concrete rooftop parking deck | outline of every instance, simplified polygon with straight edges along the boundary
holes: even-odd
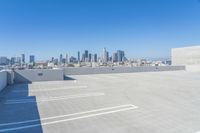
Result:
[[[44,82],[35,82],[31,84],[17,84],[7,87],[0,95],[0,132],[19,133],[200,133],[200,73],[194,73],[182,71],[170,72],[129,73],[111,74],[85,75],[73,75],[71,80]]]

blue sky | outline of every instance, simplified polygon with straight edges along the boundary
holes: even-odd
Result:
[[[92,52],[101,53],[103,47],[105,47],[111,52],[120,49],[125,50],[128,57],[134,57],[138,58],[147,57],[151,57],[155,58],[160,57],[170,57],[170,49],[174,47],[180,47],[200,44],[200,0],[0,0],[0,56],[17,56],[23,53],[27,55],[35,54],[37,59],[46,59],[52,56],[58,57],[60,53],[67,53],[76,56],[78,50],[83,51],[85,48]]]

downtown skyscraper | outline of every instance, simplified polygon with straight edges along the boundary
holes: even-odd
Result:
[[[117,58],[118,62],[120,62],[124,61],[125,56],[125,52],[121,50],[118,50],[117,53]]]
[[[109,52],[106,51],[106,48],[103,48],[103,53],[102,60],[104,63],[108,62],[109,58]]]
[[[21,60],[24,65],[25,63],[25,54],[20,55],[23,57],[21,57],[22,59]]]
[[[78,57],[78,62],[80,62],[80,51],[78,51],[78,56],[77,59]]]
[[[29,63],[35,63],[35,56],[34,55],[30,55],[29,59]]]

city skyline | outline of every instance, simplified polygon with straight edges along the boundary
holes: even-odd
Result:
[[[89,0],[83,1],[79,0],[73,1],[69,0],[60,2],[58,1],[52,1],[48,3],[44,1],[30,1],[28,2],[24,0],[18,1],[10,0],[12,1],[1,1],[0,6],[0,30],[0,34],[1,56],[6,56],[10,57],[19,55],[23,53],[27,55],[32,54],[36,55],[42,59],[46,59],[50,56],[56,56],[62,53],[67,53],[70,55],[75,55],[77,51],[86,49],[100,55],[102,47],[106,47],[109,51],[113,52],[117,49],[122,49],[125,51],[128,58],[132,57],[141,58],[157,58],[170,57],[170,49],[176,47],[198,45],[200,41],[199,37],[200,31],[199,22],[200,24],[200,2],[197,0],[169,0],[164,2],[160,0],[144,0],[140,1],[134,0],[108,0]]]
[[[25,133],[127,133],[200,133],[200,96],[200,81],[200,0],[0,0],[0,132]]]
[[[171,59],[167,58],[163,59],[153,59],[155,60],[142,58],[141,59],[137,58],[127,58],[126,56],[126,52],[122,50],[117,50],[114,52],[110,52],[104,47],[101,54],[99,55],[96,53],[91,53],[91,51],[87,50],[81,51],[83,52],[77,51],[77,56],[68,55],[68,53],[62,54],[64,53],[60,53],[59,57],[55,56],[56,57],[52,56],[50,57],[46,60],[38,60],[36,56],[32,54],[30,55],[21,54],[21,56],[18,56],[9,58],[5,56],[0,56],[0,69],[4,68],[5,69],[49,69],[67,67],[114,67],[127,66],[131,67],[146,66],[166,66],[171,65]]]
[[[70,55],[67,53],[60,53],[59,56],[49,56],[48,59],[42,60],[38,60],[37,58],[41,59],[39,58],[41,57],[35,57],[38,55],[30,54],[29,55],[23,54],[25,53],[15,56],[10,56],[12,57],[5,56],[1,56],[0,54],[1,61],[6,62],[8,61],[9,63],[7,64],[13,64],[17,63],[19,64],[30,63],[34,63],[40,61],[47,61],[54,62],[55,60],[60,63],[60,66],[63,63],[67,63],[74,62],[72,63],[85,62],[98,62],[99,58],[102,62],[106,63],[107,62],[121,62],[128,58],[125,57],[125,51],[121,50],[117,50],[114,52],[107,51],[105,47],[104,47],[102,52],[101,54],[93,53],[90,51],[89,50],[77,51],[77,55]],[[116,56],[118,57],[115,57]]]
[[[3,55],[1,54],[0,56],[9,58],[16,57],[20,57],[23,55],[21,54],[28,55],[34,55],[38,58],[36,60],[42,61],[47,60],[48,60],[52,57],[58,58],[59,60],[60,54],[68,54],[69,57],[73,56],[78,57],[77,54],[77,52],[80,52],[80,58],[82,58],[82,57],[81,53],[85,52],[85,49],[81,50],[77,50],[76,52],[72,52],[68,51],[69,52],[57,52],[47,55],[43,56],[39,56],[42,54],[33,54],[38,52],[35,52],[31,53],[25,52],[21,53],[17,52],[15,54],[9,55]],[[151,56],[153,57],[143,56],[130,56],[127,54],[126,55],[126,57],[129,58],[133,58],[137,59],[136,58],[140,59],[144,58],[149,59],[159,59],[161,58],[166,59],[171,58],[170,54],[169,56],[163,56],[157,57]],[[97,51],[90,49],[92,50],[86,50],[91,52],[89,53],[95,53],[95,54],[103,56],[102,51],[102,49],[98,50],[95,50]],[[108,50],[111,55],[108,56],[113,56],[113,53],[117,52],[117,50],[120,50],[120,49],[114,49],[110,50],[105,47],[103,48],[106,48]],[[25,62],[29,61],[29,57],[28,59],[26,55],[25,61],[27,61]],[[128,52],[122,49],[121,50],[122,50],[126,52],[127,53]]]

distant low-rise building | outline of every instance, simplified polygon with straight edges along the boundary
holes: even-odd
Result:
[[[71,56],[70,59],[70,63],[77,63],[77,59],[75,57]]]

